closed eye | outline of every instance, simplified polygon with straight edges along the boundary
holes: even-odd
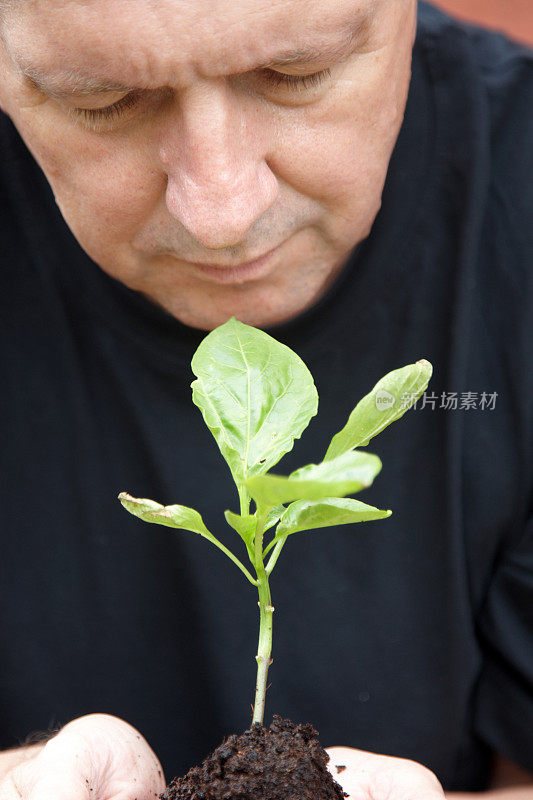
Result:
[[[318,72],[307,75],[296,75],[288,74],[269,69],[266,72],[268,79],[276,86],[284,85],[291,89],[298,90],[303,90],[317,86],[324,82],[327,78],[331,76],[331,71],[329,68]]]
[[[68,115],[82,122],[89,127],[95,127],[102,122],[118,118],[128,110],[134,107],[138,102],[140,98],[140,92],[130,92],[118,101],[108,106],[100,108],[87,109],[81,108],[69,108],[67,111]]]
[[[90,109],[71,107],[67,110],[68,115],[90,128],[96,129],[99,124],[120,118],[125,112],[137,106],[142,92],[134,91],[127,94],[122,98],[109,106]],[[332,74],[330,68],[307,75],[294,75],[280,72],[271,69],[265,70],[265,77],[276,87],[284,86],[295,91],[308,89],[319,86]]]

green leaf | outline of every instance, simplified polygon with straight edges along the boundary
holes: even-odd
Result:
[[[282,515],[286,510],[284,505],[280,504],[272,509],[268,514],[265,522],[264,531],[266,531],[275,525],[280,519]]]
[[[255,515],[240,515],[228,510],[224,512],[227,523],[241,536],[247,547],[252,547],[257,525],[257,519]]]
[[[123,506],[132,514],[147,522],[155,523],[196,533],[212,541],[217,541],[215,537],[210,533],[203,522],[201,515],[193,509],[182,505],[173,505],[165,506],[152,500],[143,498],[136,498],[125,492],[121,492],[118,497]]]
[[[420,360],[414,364],[392,371],[382,378],[366,396],[360,401],[352,412],[345,427],[333,437],[325,456],[325,461],[329,461],[354,448],[367,445],[370,440],[390,424],[401,417],[416,401],[426,389],[432,374],[432,366],[427,360]]]
[[[393,513],[389,510],[381,510],[356,500],[348,498],[327,498],[317,501],[299,501],[292,504],[288,507],[282,517],[273,539],[269,544],[267,551],[279,540],[295,532],[338,525],[376,520],[389,517]]]
[[[247,544],[252,545],[257,527],[257,515],[240,515],[226,509],[225,514],[226,522],[236,531]],[[269,512],[265,521],[264,532],[277,523],[285,510],[285,506],[279,505],[274,508]]]
[[[295,471],[288,476],[270,475],[253,476],[246,483],[246,487],[258,506],[267,507],[276,503],[284,503],[299,499],[314,500],[329,497],[340,497],[357,492],[369,486],[381,469],[381,461],[377,456],[359,451],[350,451],[331,461],[308,465]]]
[[[299,438],[318,409],[318,396],[311,374],[303,362],[294,352],[265,333],[233,319],[206,335],[192,359],[192,369],[197,378],[192,385],[194,402],[200,410],[230,468],[237,487],[242,487],[248,477],[265,473],[293,448],[294,439]]]

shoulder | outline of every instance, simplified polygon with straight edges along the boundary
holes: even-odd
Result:
[[[447,236],[455,245],[449,256],[450,268],[456,260],[462,281],[455,297],[454,315],[461,313],[462,346],[468,354],[469,380],[474,373],[496,387],[502,412],[494,438],[501,446],[503,464],[518,464],[514,473],[528,498],[533,482],[530,453],[533,445],[533,373],[531,369],[533,326],[533,50],[493,31],[459,22],[426,3],[419,3],[419,43],[426,59],[438,123],[433,171],[437,212],[441,212]],[[480,484],[479,454],[488,451],[486,417],[480,416],[471,420],[469,431],[480,445],[472,448],[471,481]],[[477,553],[485,546],[480,542]]]
[[[448,165],[452,165],[463,180],[464,190],[473,174],[477,176],[477,201],[485,210],[485,223],[489,226],[488,239],[493,239],[497,231],[504,237],[509,256],[517,256],[522,265],[533,256],[533,227],[530,222],[533,211],[533,65],[533,49],[511,40],[502,34],[458,21],[427,3],[421,2],[419,8],[419,42],[426,54],[434,93],[439,96],[441,111],[441,126],[446,132],[442,148]]]
[[[510,39],[504,35],[479,26],[463,23],[425,2],[419,2],[419,37],[423,45],[430,51],[433,62],[439,65],[442,73],[452,71],[466,82],[464,86],[465,93],[474,90],[478,93],[480,102],[485,102],[490,116],[491,130],[495,137],[512,129],[520,136],[523,143],[533,127],[533,49]]]

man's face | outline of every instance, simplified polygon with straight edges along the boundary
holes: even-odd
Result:
[[[185,324],[209,330],[234,315],[245,322],[265,327],[291,318],[318,299],[345,264],[352,247],[367,236],[378,211],[388,164],[402,121],[407,96],[417,0],[133,0],[13,0],[2,12],[0,100],[46,175],[65,220],[84,249],[103,270],[166,309]]]

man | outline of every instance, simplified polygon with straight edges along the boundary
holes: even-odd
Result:
[[[165,786],[158,760],[128,720],[145,735],[170,775],[201,759],[224,735],[243,728],[252,685],[256,609],[243,582],[195,537],[147,530],[118,506],[117,491],[196,506],[219,536],[235,545],[221,525],[222,510],[235,504],[229,477],[190,397],[190,358],[205,332],[233,316],[271,331],[301,354],[318,382],[322,410],[307,436],[283,462],[284,471],[318,458],[355,403],[387,371],[424,356],[436,365],[429,396],[378,443],[384,471],[366,499],[392,507],[395,516],[362,532],[344,529],[302,536],[284,551],[273,590],[277,614],[270,710],[319,726],[323,742],[342,741],[348,747],[330,751],[347,769],[336,776],[353,798],[432,800],[484,789],[487,800],[525,800],[533,792],[532,524],[531,283],[531,109],[533,70],[530,54],[498,36],[460,26],[429,7],[421,6],[417,37],[415,0],[240,0],[230,4],[217,0],[9,0],[2,8],[1,75],[3,297],[4,515],[0,681],[2,695],[1,744],[6,749],[29,732],[70,722],[48,743],[4,752],[1,800],[151,797]]]

